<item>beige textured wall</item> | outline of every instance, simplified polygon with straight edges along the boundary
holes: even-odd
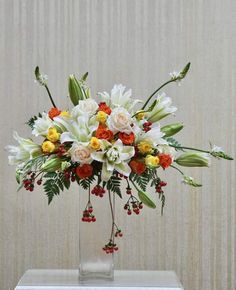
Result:
[[[176,118],[186,124],[185,130],[180,137],[181,142],[207,148],[209,139],[235,155],[235,101],[236,39],[235,35],[236,19],[236,2],[232,0],[193,1],[113,0],[80,0],[74,1],[50,0],[0,0],[0,97],[1,101],[0,140],[0,290],[11,290],[27,268],[76,268],[78,264],[78,190],[74,189],[58,198],[48,208],[46,198],[41,190],[30,193],[23,191],[17,194],[13,167],[7,166],[7,156],[2,147],[12,142],[12,130],[16,129],[21,135],[29,136],[30,130],[23,124],[31,115],[48,108],[50,104],[44,91],[33,82],[33,69],[38,64],[49,76],[49,82],[57,103],[67,108],[66,91],[66,78],[69,73],[90,71],[89,82],[93,91],[109,90],[114,83],[121,82],[132,88],[136,97],[145,97],[159,84],[167,78],[170,71],[180,68],[188,61],[192,61],[192,69],[182,87],[171,86],[165,89],[179,109]],[[120,245],[116,266],[121,269],[175,269],[187,290],[235,290],[236,254],[235,248],[236,238],[235,163],[214,160],[211,170],[191,170],[190,173],[200,179],[205,186],[199,190],[192,190],[180,183],[177,174],[167,171],[165,179],[170,182],[166,191],[167,203],[164,216],[160,217],[160,211],[145,210],[141,217],[128,218],[122,211],[118,213],[118,219],[125,232],[125,237]]]

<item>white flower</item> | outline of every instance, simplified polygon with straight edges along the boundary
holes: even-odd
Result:
[[[6,146],[6,150],[8,150],[10,155],[8,156],[9,164],[12,165],[17,165],[18,168],[24,166],[24,163],[29,160],[41,153],[41,147],[37,144],[35,144],[32,140],[28,139],[21,138],[16,131],[13,134],[14,139],[19,143],[19,146],[14,146],[12,145]]]
[[[78,141],[79,142],[89,142],[92,136],[93,132],[97,129],[98,125],[98,123],[95,116],[90,118],[87,114],[83,114],[85,115],[78,117],[76,121],[75,120],[62,117],[55,117],[54,120],[55,123],[63,132],[60,137],[60,141],[61,143]]]
[[[165,135],[162,131],[161,133],[160,124],[156,124],[156,126],[151,128],[151,130],[147,132],[145,132],[142,130],[136,131],[136,143],[138,143],[142,141],[146,141],[150,143],[154,147],[161,144],[168,144],[168,142],[162,138]]]
[[[171,98],[169,97],[164,93],[160,94],[162,95],[158,95],[156,100],[157,102],[155,106],[151,112],[147,112],[146,114],[147,120],[153,123],[158,121],[167,116],[174,113],[177,109],[176,107],[171,106],[172,102]]]
[[[75,119],[84,114],[87,114],[91,116],[91,115],[95,114],[98,108],[98,105],[95,100],[88,98],[90,99],[80,100],[78,105],[73,108],[71,112],[72,117],[75,118]]]
[[[181,83],[183,80],[181,73],[182,72],[178,72],[174,71],[170,73],[171,79],[172,80],[173,80],[178,84],[176,85],[181,86]]]
[[[72,146],[69,151],[68,151],[71,156],[71,160],[74,162],[78,162],[81,164],[89,164],[92,162],[91,153],[91,148],[82,144],[78,143],[79,142],[74,142]]]
[[[102,151],[94,152],[90,153],[93,159],[103,163],[101,178],[104,181],[108,181],[112,175],[114,170],[128,177],[131,171],[131,170],[127,162],[134,156],[135,152],[134,147],[132,146],[123,146],[122,142],[118,139],[113,145],[109,142],[105,140],[101,140],[102,146]]]
[[[132,92],[131,89],[130,89],[125,92],[126,87],[121,84],[118,85],[114,85],[114,86],[111,91],[111,92],[110,96],[109,93],[106,92],[100,93],[99,94],[102,100],[107,103],[107,105],[111,107],[111,108],[122,107],[126,109],[131,113],[134,107],[137,103],[141,103],[143,101],[136,99],[131,99]]]
[[[36,121],[34,122],[32,134],[36,136],[46,136],[50,127],[53,127],[53,122],[50,118],[47,113],[43,112],[42,115],[42,117],[38,117]]]
[[[123,132],[128,134],[133,131],[132,130],[131,125],[132,121],[131,116],[126,109],[122,108],[123,107],[119,107],[114,109],[113,109],[107,120],[108,127],[114,134],[118,132]]]

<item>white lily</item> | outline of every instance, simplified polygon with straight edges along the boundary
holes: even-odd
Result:
[[[129,111],[131,113],[134,107],[137,103],[142,103],[142,101],[137,99],[131,99],[132,91],[131,89],[125,91],[126,87],[121,84],[117,85],[117,84],[112,88],[111,93],[112,94],[106,93],[108,92],[99,93],[99,95],[104,102],[106,102],[106,104],[112,108],[121,107],[122,107]]]
[[[114,170],[128,177],[131,171],[131,170],[127,162],[134,156],[135,152],[134,147],[130,146],[123,146],[122,142],[119,139],[113,144],[105,140],[102,140],[101,143],[102,147],[102,151],[97,152],[93,152],[91,153],[91,157],[95,160],[103,163],[101,178],[104,181],[108,181],[112,175]]]
[[[177,151],[172,147],[167,144],[159,144],[157,148],[159,153],[164,154],[170,155],[172,159],[172,162],[177,154]]]
[[[50,127],[53,127],[53,122],[50,118],[47,113],[43,112],[42,115],[42,117],[38,117],[36,121],[34,122],[32,134],[36,136],[46,136]]]
[[[147,120],[153,123],[158,121],[167,116],[174,113],[177,109],[176,107],[171,106],[172,102],[171,98],[169,97],[164,93],[160,94],[162,95],[158,95],[156,101],[157,101],[155,106],[151,112],[147,112],[146,115]]]
[[[30,139],[25,139],[20,137],[17,132],[14,132],[13,135],[14,139],[19,143],[19,146],[9,145],[5,147],[9,152],[10,155],[8,156],[9,164],[12,165],[17,165],[17,168],[20,168],[24,166],[25,162],[40,154],[41,150],[41,147],[37,144],[36,144]]]
[[[70,142],[89,142],[92,136],[93,132],[97,129],[98,125],[98,123],[95,116],[90,118],[87,114],[82,115],[84,116],[79,116],[76,120],[59,116],[54,118],[55,123],[63,132],[60,137],[60,141],[61,143]]]

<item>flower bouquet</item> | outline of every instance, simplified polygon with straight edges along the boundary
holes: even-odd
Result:
[[[180,83],[185,77],[190,67],[189,62],[182,71],[171,73],[169,80],[153,92],[144,102],[138,99],[131,99],[131,90],[127,90],[121,85],[115,85],[110,93],[104,92],[98,94],[97,101],[91,97],[90,88],[86,85],[87,73],[78,79],[73,75],[69,76],[68,89],[73,108],[64,110],[56,105],[48,88],[46,76],[41,74],[38,67],[35,71],[36,81],[41,85],[46,88],[53,107],[49,111],[43,112],[31,118],[28,122],[34,136],[39,138],[39,142],[35,143],[32,139],[21,138],[15,131],[14,138],[20,144],[16,146],[8,146],[9,154],[9,163],[16,166],[16,179],[19,184],[19,189],[23,187],[29,191],[33,191],[35,187],[42,185],[50,203],[55,196],[65,189],[69,189],[70,184],[74,182],[87,191],[87,200],[82,213],[82,221],[86,223],[94,223],[96,219],[96,208],[93,208],[93,199],[97,198],[108,197],[111,211],[111,235],[103,247],[104,253],[111,254],[118,250],[116,239],[123,235],[115,220],[112,198],[115,194],[121,198],[125,196],[124,209],[128,215],[134,214],[138,215],[144,206],[156,208],[155,202],[145,190],[148,185],[153,187],[161,203],[162,213],[165,202],[164,187],[168,184],[159,177],[159,171],[172,168],[182,175],[182,181],[191,186],[197,187],[202,186],[192,178],[184,173],[179,167],[208,167],[210,162],[210,156],[232,160],[220,147],[213,146],[208,150],[199,149],[182,146],[173,136],[183,129],[183,124],[177,123],[161,126],[160,121],[176,112],[177,108],[173,106],[171,99],[161,89],[169,83]],[[126,190],[122,192],[120,183],[124,183]]]

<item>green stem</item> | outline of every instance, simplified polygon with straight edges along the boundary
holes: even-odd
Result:
[[[110,190],[108,190],[109,202],[111,211],[112,219],[112,225],[111,230],[110,241],[114,242],[114,230],[115,222],[113,206],[112,205],[111,194]]]
[[[140,189],[139,189],[131,178],[129,178],[131,182],[137,191],[140,191]]]
[[[173,82],[177,81],[174,79],[172,79],[166,82],[153,92],[148,98],[144,105],[143,104],[142,110],[144,110],[144,109],[147,105],[153,96],[165,86],[170,83]]]
[[[46,89],[49,96],[51,102],[54,108],[58,108],[57,107],[55,104],[51,94],[47,85],[46,83],[45,85],[44,85]]]
[[[177,149],[184,149],[196,151],[207,153],[210,153],[210,151],[200,149],[188,147],[183,146],[179,146],[171,144],[168,145]]]
[[[170,166],[173,168],[183,175],[185,174],[180,170],[180,169],[173,165]]]

